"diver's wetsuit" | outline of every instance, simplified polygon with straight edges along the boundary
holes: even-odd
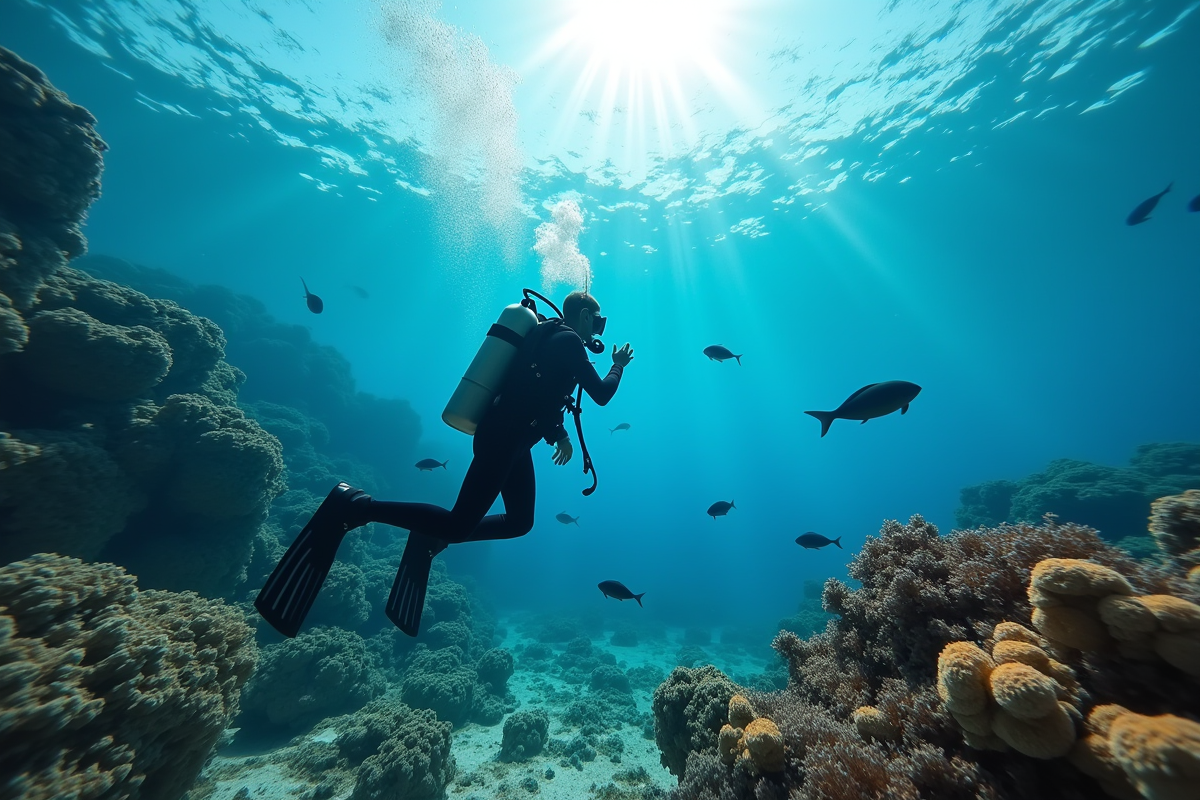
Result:
[[[447,543],[514,538],[530,532],[534,522],[535,488],[534,468],[530,451],[540,438],[552,444],[566,436],[563,421],[564,398],[572,393],[579,384],[598,405],[606,405],[616,393],[623,369],[615,363],[603,380],[592,365],[579,335],[556,319],[540,324],[553,326],[532,348],[523,348],[514,367],[515,377],[480,422],[474,436],[472,460],[453,509],[424,503],[371,500],[363,511],[365,520],[417,531]],[[485,515],[499,494],[503,498],[505,513]]]

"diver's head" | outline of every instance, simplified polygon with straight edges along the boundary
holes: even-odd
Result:
[[[564,320],[586,343],[594,336],[599,336],[603,334],[607,319],[599,314],[600,306],[597,300],[590,294],[580,291],[574,291],[565,298],[562,308]]]

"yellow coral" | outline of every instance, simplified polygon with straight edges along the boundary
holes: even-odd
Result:
[[[949,711],[965,714],[978,714],[984,710],[988,701],[988,680],[995,665],[993,659],[979,647],[969,642],[953,642],[943,649],[938,660],[938,693]]]
[[[1049,558],[1039,562],[1032,571],[1030,585],[1043,593],[1054,595],[1101,597],[1112,594],[1133,595],[1135,590],[1124,577],[1110,568],[1084,560]]]
[[[1139,598],[1140,602],[1152,613],[1161,627],[1171,633],[1184,633],[1200,631],[1200,606],[1178,597],[1170,595],[1148,595]]]
[[[1136,640],[1141,635],[1149,634],[1158,628],[1159,623],[1149,605],[1144,602],[1145,598],[1111,595],[1100,600],[1096,606],[1101,620],[1109,627],[1110,632],[1115,638],[1125,640]]]
[[[1033,626],[1049,639],[1077,650],[1095,650],[1105,645],[1110,638],[1099,619],[1084,611],[1066,605],[1052,608],[1035,608],[1032,618]]]
[[[1018,663],[1027,665],[1041,672],[1048,674],[1050,660],[1048,655],[1038,646],[1022,641],[1009,639],[998,641],[993,648],[992,655],[997,665],[1008,663]]]
[[[886,715],[877,708],[870,706],[861,706],[853,712],[852,719],[860,735],[866,740],[873,739],[888,741],[893,741],[899,738],[899,729]]]
[[[1196,678],[1200,678],[1200,638],[1195,634],[1183,634],[1159,633],[1154,636],[1154,652],[1170,665]]]
[[[783,770],[786,763],[783,738],[776,724],[765,716],[752,721],[745,730],[743,740],[747,757],[751,758],[756,766],[764,772],[778,772]]]
[[[1002,709],[997,711],[993,719],[993,728],[995,735],[1019,752],[1028,756],[1041,759],[1059,758],[1070,752],[1075,741],[1075,727],[1071,716],[1062,703],[1056,703],[1053,711],[1035,720],[1021,719]]]
[[[993,640],[997,642],[1013,641],[1023,643],[1041,648],[1043,643],[1040,637],[1033,631],[1018,623],[1007,621],[1002,621],[995,626],[992,636]]]
[[[1058,704],[1058,685],[1054,680],[1031,666],[1021,663],[1004,663],[996,667],[990,678],[990,686],[993,697],[1003,710],[1015,717],[1025,720],[1038,720],[1055,711]]]
[[[1109,746],[1113,756],[1129,778],[1147,800],[1188,800],[1197,797],[1197,785],[1200,781],[1200,724],[1172,715],[1152,717],[1129,713],[1118,717],[1112,722],[1108,736]]]
[[[754,720],[755,715],[747,698],[740,694],[736,694],[731,697],[728,706],[728,717],[730,725],[735,728],[745,728],[750,722]]]
[[[721,728],[718,737],[718,748],[721,760],[727,766],[733,766],[741,749],[741,742],[744,732],[741,728],[736,728],[727,724]]]

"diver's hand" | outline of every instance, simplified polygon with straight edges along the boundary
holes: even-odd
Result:
[[[573,447],[569,437],[565,437],[556,443],[553,458],[554,463],[559,466],[564,465],[569,462],[573,454]]]
[[[613,349],[612,359],[615,364],[623,368],[627,366],[633,359],[633,351],[627,342],[619,351],[614,344]]]

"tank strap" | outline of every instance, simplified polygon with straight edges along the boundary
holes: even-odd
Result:
[[[488,331],[487,336],[494,337],[506,342],[519,349],[524,341],[524,338],[511,329],[498,323],[492,325]]]
[[[594,493],[598,484],[598,478],[585,441],[582,429],[581,420],[582,409],[581,405],[583,388],[579,386],[577,398],[572,398],[569,394],[565,398],[565,408],[573,415],[583,460],[583,470],[585,475],[591,473],[593,481],[593,485],[581,491],[585,497]]]

